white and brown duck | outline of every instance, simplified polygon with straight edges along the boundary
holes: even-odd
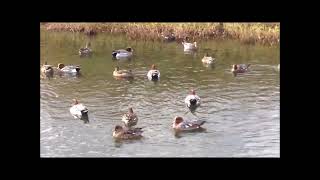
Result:
[[[89,112],[87,108],[87,107],[80,103],[79,103],[77,99],[73,99],[73,103],[71,109],[70,107],[70,112],[72,116],[76,119],[78,119],[82,120],[86,123],[90,122],[89,121],[88,112]]]
[[[189,37],[186,37],[184,41],[183,40],[182,44],[184,47],[184,51],[192,51],[197,50],[198,46],[197,48],[197,42],[190,43],[189,41]]]
[[[160,72],[156,67],[154,64],[150,67],[152,68],[148,71],[147,76],[149,80],[156,80],[160,79]]]
[[[185,104],[188,106],[186,107],[192,108],[199,107],[201,103],[201,100],[199,96],[197,95],[196,94],[195,90],[192,89],[190,92],[189,96],[188,94],[187,97],[185,99]]]
[[[202,59],[202,62],[206,64],[213,64],[215,59],[212,57],[208,55],[210,54],[206,53]]]

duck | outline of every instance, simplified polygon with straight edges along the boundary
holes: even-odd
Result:
[[[189,39],[187,36],[186,38],[182,43],[184,47],[184,51],[198,50],[197,49],[197,42],[189,43],[189,41],[188,43]]]
[[[61,73],[75,74],[79,74],[80,73],[80,69],[81,69],[79,65],[69,65],[65,66],[63,63],[59,63],[57,67],[58,72]]]
[[[192,89],[190,94],[185,98],[185,103],[187,106],[187,107],[191,108],[195,107],[199,107],[201,103],[200,97],[197,94],[196,96],[195,90]]]
[[[116,139],[128,140],[129,139],[139,139],[143,137],[142,134],[143,133],[142,128],[126,129],[119,125],[116,125],[113,132],[113,137]]]
[[[112,56],[118,59],[121,58],[128,58],[132,56],[133,54],[133,49],[130,47],[129,47],[125,49],[113,50],[112,52]]]
[[[87,108],[87,107],[80,103],[79,103],[77,99],[73,99],[73,103],[71,109],[70,107],[70,112],[72,116],[76,119],[78,119],[82,120],[86,123],[90,122],[89,121],[88,112],[89,112]]]
[[[52,77],[54,73],[54,70],[52,65],[48,65],[46,61],[45,63],[41,68],[41,72],[47,77]]]
[[[162,33],[161,35],[164,39],[166,42],[171,42],[176,40],[176,38],[174,34],[173,33],[165,35]]]
[[[173,121],[172,126],[172,127],[175,131],[184,132],[191,132],[199,130],[204,130],[204,128],[200,127],[207,121],[202,120],[190,121],[185,120],[181,117],[180,116],[176,116]]]
[[[126,127],[130,128],[136,125],[138,121],[138,118],[136,114],[134,113],[132,108],[130,107],[128,112],[123,115],[122,117],[122,121]]]
[[[156,69],[156,67],[154,63],[151,67],[151,70],[148,71],[147,76],[149,80],[156,80],[160,79],[160,71]]]
[[[215,59],[208,55],[210,54],[206,53],[202,59],[202,62],[206,64],[212,64],[213,63]]]
[[[80,48],[79,51],[79,55],[82,56],[88,56],[92,54],[92,49],[90,49],[91,45],[90,41],[89,43],[87,43],[85,48]]]
[[[234,73],[243,73],[247,72],[249,67],[251,64],[233,64],[232,67],[231,71]]]
[[[123,78],[133,78],[134,74],[133,76],[132,70],[119,70],[121,69],[117,66],[114,71],[113,74],[113,76]]]

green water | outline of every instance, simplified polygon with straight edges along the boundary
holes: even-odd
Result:
[[[55,66],[59,63],[81,65],[81,77],[57,77],[40,80],[41,98],[40,132],[41,156],[46,157],[97,157],[210,157],[279,157],[280,143],[280,80],[277,66],[280,62],[280,48],[254,45],[245,45],[235,41],[198,41],[199,50],[195,53],[188,54],[183,51],[183,46],[178,43],[150,42],[129,40],[123,35],[116,36],[105,34],[99,34],[93,38],[77,33],[41,31],[40,53],[40,65],[46,61],[50,64]],[[122,114],[126,112],[131,105],[139,118],[138,126],[144,127],[144,138],[138,141],[120,142],[115,142],[112,137],[112,132],[115,125],[120,123]],[[171,129],[172,119],[178,115],[191,119],[198,119],[208,121],[203,125],[208,131],[201,133],[184,134],[179,138],[175,137]],[[85,124],[78,120],[73,119],[69,111],[72,98],[77,98],[89,108],[90,124]],[[190,88],[194,88],[202,100],[202,106],[193,114],[185,107],[184,98],[188,95]],[[134,48],[134,55],[131,60],[114,60],[111,55],[112,50],[128,47]],[[132,69],[135,75],[133,80],[117,80],[112,75],[115,66],[125,69]],[[248,73],[234,77],[230,71],[231,65],[237,63],[248,63],[252,64]],[[146,75],[152,64],[156,64],[161,73],[161,79],[156,83],[148,80]],[[78,49],[90,41],[93,51],[92,57],[80,58],[78,54]],[[217,59],[213,67],[206,67],[200,60],[206,52],[211,54]]]

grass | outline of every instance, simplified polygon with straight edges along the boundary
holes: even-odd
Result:
[[[245,43],[252,44],[258,43],[266,45],[276,45],[280,43],[280,23],[41,23],[40,26],[50,31],[61,31],[82,32],[88,35],[94,35],[98,33],[125,34],[130,39],[137,39],[157,41],[162,39],[161,34],[162,33],[166,34],[171,32],[175,34],[177,41],[182,41],[183,38],[187,36],[193,41],[209,40],[214,39],[235,39]]]

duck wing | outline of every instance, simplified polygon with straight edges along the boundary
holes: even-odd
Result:
[[[183,123],[179,124],[179,128],[182,130],[191,130],[199,128],[200,126],[196,124],[194,124],[190,122],[184,121],[186,122],[181,122]]]
[[[246,65],[247,64],[239,64],[238,67],[239,69],[244,70],[249,69],[247,68],[251,65],[250,64]]]
[[[188,95],[185,99],[185,103],[189,103],[191,99],[196,99],[198,102],[200,99],[201,98],[197,95]]]
[[[123,115],[122,120],[123,122],[127,123],[132,122],[136,122],[138,119],[136,115],[135,114],[131,114],[127,113]]]
[[[160,71],[158,70],[149,70],[148,74],[146,75],[151,77],[154,73],[155,74],[159,75],[157,76],[160,77]]]
[[[198,120],[196,121],[191,121],[192,124],[200,126],[204,124],[206,121],[202,120]]]
[[[125,132],[127,133],[142,133],[142,131],[143,133],[142,128],[132,128],[134,129],[130,129]]]
[[[76,66],[70,65],[66,66],[61,69],[61,71],[66,72],[72,72],[72,70],[76,68]]]
[[[43,68],[48,69],[52,68],[54,66],[50,65],[43,65]]]
[[[75,105],[70,108],[70,113],[74,116],[78,118],[81,118],[82,114],[81,111],[84,110],[86,109],[84,109],[80,106]]]
[[[119,74],[130,73],[128,70],[118,70],[117,73]]]
[[[75,105],[75,108],[80,111],[84,111],[89,109],[85,108],[87,107],[82,104],[79,104]]]
[[[123,49],[120,49],[115,51],[118,53],[128,53],[128,51]]]
[[[130,129],[125,131],[124,134],[125,135],[131,135],[138,136],[142,134],[143,133],[142,128],[133,128],[135,129]]]

